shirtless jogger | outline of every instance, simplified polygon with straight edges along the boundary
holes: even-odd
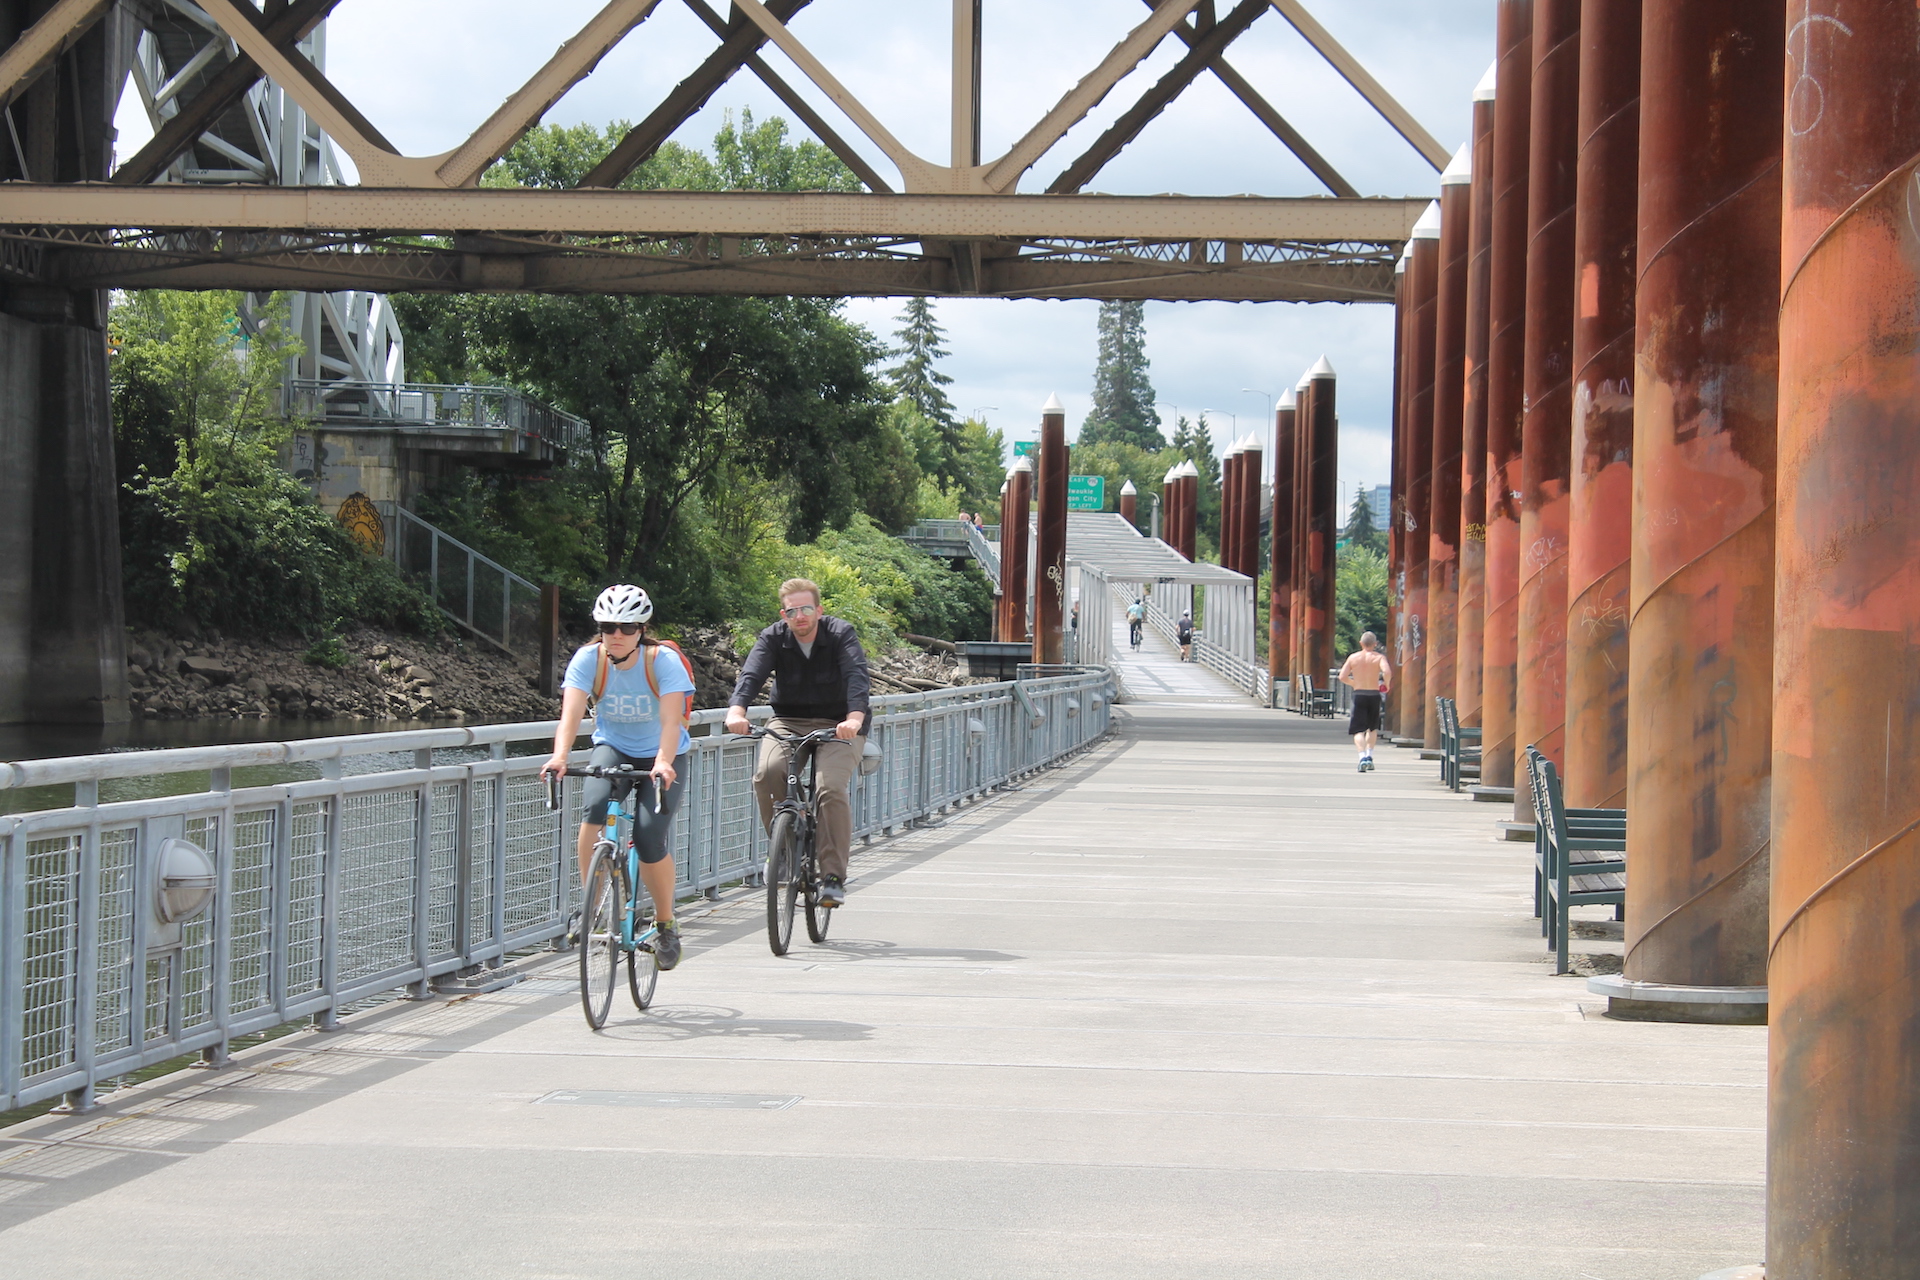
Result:
[[[1392,671],[1389,662],[1379,650],[1378,638],[1370,630],[1360,637],[1361,647],[1348,657],[1339,674],[1339,680],[1355,689],[1348,729],[1359,752],[1358,772],[1369,772],[1374,770],[1373,751],[1383,720],[1384,698],[1389,689]]]

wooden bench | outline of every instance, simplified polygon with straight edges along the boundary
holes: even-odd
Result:
[[[1536,908],[1548,946],[1556,952],[1556,975],[1567,972],[1571,908],[1586,905],[1614,905],[1617,919],[1624,919],[1626,864],[1626,819],[1625,810],[1566,808],[1556,766],[1529,743],[1526,752],[1528,775],[1535,814]]]
[[[1461,791],[1468,780],[1478,782],[1481,772],[1481,745],[1482,731],[1479,726],[1460,726],[1455,700],[1439,696],[1436,700],[1440,733],[1442,782],[1455,792]]]

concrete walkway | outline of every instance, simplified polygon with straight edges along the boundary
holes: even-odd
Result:
[[[1131,649],[1124,606],[1116,605],[1110,651],[1128,698],[1135,702],[1180,702],[1245,706],[1249,697],[1203,666],[1179,661],[1179,648],[1149,625],[1143,628],[1143,643],[1138,653]]]
[[[1529,850],[1491,840],[1486,809],[1442,793],[1411,752],[1382,752],[1379,773],[1357,776],[1340,727],[1240,705],[1182,706],[1172,697],[1125,707],[1115,738],[1028,787],[857,857],[852,899],[826,945],[770,956],[758,902],[743,897],[688,925],[688,955],[646,1015],[619,1004],[605,1033],[586,1030],[565,964],[513,989],[448,1003],[387,1005],[329,1036],[303,1034],[247,1052],[240,1067],[159,1081],[85,1119],[48,1118],[0,1132],[0,1271],[17,1276],[534,1277],[1281,1277],[1300,1280],[1686,1280],[1761,1256],[1764,1030],[1609,1022],[1579,979],[1552,977],[1530,913]]]

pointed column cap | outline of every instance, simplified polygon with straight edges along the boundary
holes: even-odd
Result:
[[[1163,476],[1162,486],[1172,483],[1179,473],[1179,465],[1169,466],[1169,468]]]
[[[1447,167],[1440,176],[1439,183],[1444,188],[1450,185],[1462,185],[1471,183],[1471,141],[1458,147]]]
[[[1495,101],[1497,80],[1497,59],[1489,65],[1486,72],[1474,90],[1472,96],[1473,102]]]
[[[1441,216],[1439,202],[1432,201],[1412,228],[1411,239],[1439,239],[1441,227]]]
[[[1050,394],[1042,409],[1043,415],[1064,414],[1064,407],[1058,399],[1057,394]]]
[[[1276,406],[1276,410],[1297,410],[1297,401],[1295,389],[1289,388],[1283,392]]]
[[[1133,496],[1137,495],[1137,490],[1131,479],[1127,479],[1124,483],[1120,491],[1123,496]]]
[[[1338,375],[1323,354],[1306,376],[1310,379],[1331,379]]]
[[[1030,457],[1021,454],[1009,469],[1009,475],[1017,472],[1031,474],[1033,470],[1033,466]]]
[[[1244,442],[1244,447],[1246,451],[1253,452],[1262,452],[1263,446],[1261,441],[1255,433],[1249,432]]]

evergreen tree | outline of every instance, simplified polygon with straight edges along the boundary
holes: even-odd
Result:
[[[910,298],[901,319],[903,327],[895,332],[902,344],[895,352],[903,361],[888,372],[897,397],[909,403],[934,428],[935,446],[931,474],[943,493],[966,482],[964,426],[955,419],[954,408],[944,390],[954,379],[935,368],[935,362],[949,354],[943,343],[944,331],[934,320],[931,303],[926,297]]]
[[[1350,541],[1365,541],[1368,535],[1374,531],[1374,521],[1370,503],[1364,489],[1357,492],[1351,511],[1349,520],[1341,536]]]
[[[1154,392],[1149,379],[1144,332],[1144,303],[1139,301],[1110,301],[1101,303],[1098,324],[1098,359],[1094,383],[1092,409],[1077,438],[1080,444],[1119,442],[1155,452],[1167,446],[1158,426]]]

